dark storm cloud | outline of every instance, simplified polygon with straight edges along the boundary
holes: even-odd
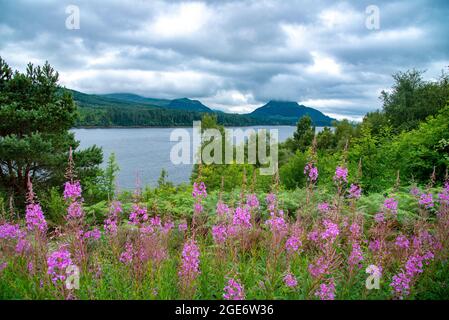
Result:
[[[340,117],[360,118],[366,112],[381,107],[378,97],[381,90],[391,87],[391,73],[412,68],[427,69],[427,77],[436,77],[449,63],[449,43],[447,17],[449,13],[449,2],[416,0],[402,1],[273,1],[117,1],[4,1],[0,1],[0,53],[14,68],[22,70],[27,62],[42,63],[47,60],[60,71],[62,83],[69,87],[90,93],[130,92],[153,97],[173,98],[185,96],[199,99],[213,107],[233,112],[248,112],[270,99],[294,100],[319,109],[329,114]],[[76,4],[80,10],[80,30],[68,30],[65,26],[66,6]],[[378,6],[380,15],[380,30],[366,29],[366,8],[371,5]]]

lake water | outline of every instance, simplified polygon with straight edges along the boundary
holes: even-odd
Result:
[[[76,139],[80,141],[80,148],[83,149],[93,145],[96,145],[103,148],[104,160],[104,166],[110,154],[114,151],[120,170],[117,177],[119,189],[133,189],[136,184],[136,178],[138,174],[141,186],[148,185],[155,186],[160,175],[162,168],[168,171],[168,180],[177,184],[189,181],[193,165],[189,164],[174,165],[170,160],[170,152],[172,147],[179,142],[170,142],[170,135],[174,128],[103,128],[101,129],[73,129]],[[258,129],[262,128],[269,129],[278,129],[280,143],[292,135],[295,130],[295,126],[255,126],[253,127],[239,127],[244,130],[249,128]],[[191,133],[193,128],[185,128]],[[317,128],[318,132],[322,128]]]

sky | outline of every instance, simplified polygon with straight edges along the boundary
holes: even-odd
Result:
[[[449,65],[449,1],[442,0],[370,1],[270,0],[238,1],[176,1],[110,0],[106,1],[62,0],[0,0],[0,55],[14,69],[24,71],[27,63],[43,64],[46,60],[60,72],[60,83],[66,87],[88,93],[134,93],[147,97],[171,99],[185,97],[199,100],[210,107],[228,112],[247,113],[271,100],[295,101],[340,119],[360,120],[366,112],[381,108],[380,92],[393,86],[392,74],[414,68],[426,71],[424,78],[428,80],[437,79]],[[75,5],[79,12],[78,16],[71,6]]]

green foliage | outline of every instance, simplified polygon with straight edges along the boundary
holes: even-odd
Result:
[[[304,116],[298,121],[296,130],[294,133],[293,139],[295,143],[293,151],[299,150],[303,152],[311,145],[315,134],[315,127],[312,126],[312,119],[308,116]]]

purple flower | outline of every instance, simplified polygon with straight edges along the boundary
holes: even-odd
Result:
[[[330,207],[328,203],[326,202],[322,202],[324,203],[319,203],[317,207],[320,212],[322,213],[326,213],[330,211]]]
[[[416,186],[415,186],[411,188],[410,193],[411,194],[415,196],[419,195],[420,191]]]
[[[311,231],[307,236],[308,240],[315,242],[318,241],[319,237],[319,232],[317,231]]]
[[[315,182],[318,178],[318,169],[312,164],[314,163],[307,163],[304,169],[304,175],[308,176],[308,180],[312,182]]]
[[[109,210],[109,214],[107,218],[104,222],[104,227],[105,231],[109,234],[114,235],[118,232],[117,231],[118,216],[123,212],[121,202],[117,201],[113,201],[110,206]]]
[[[283,216],[283,212],[281,209],[279,212],[279,216],[272,215],[271,218],[266,221],[266,224],[268,224],[270,228],[271,232],[281,234],[281,235],[287,233],[288,229],[288,226]]]
[[[298,236],[292,235],[287,240],[285,246],[288,253],[290,253],[297,252],[302,245],[302,243]]]
[[[227,237],[227,230],[226,226],[222,225],[217,225],[212,227],[212,235],[214,240],[217,244],[221,244],[225,242]]]
[[[335,175],[333,178],[333,180],[339,183],[344,182],[342,181],[347,182],[348,170],[347,168],[343,167],[337,166],[335,173]]]
[[[309,264],[308,269],[312,277],[317,278],[324,274],[326,274],[328,271],[329,264],[326,262],[324,257],[322,256],[320,256],[316,261],[314,264]]]
[[[384,222],[385,218],[384,213],[382,212],[378,212],[380,213],[375,214],[374,219],[377,223],[379,223]]]
[[[321,301],[322,300],[334,300],[335,298],[335,286],[333,278],[331,278],[325,283],[320,284],[320,285],[319,289],[315,292],[315,296],[319,297]]]
[[[125,251],[121,254],[119,259],[120,261],[121,262],[125,264],[129,264],[132,262],[134,254],[132,242],[127,242],[125,245]]]
[[[182,232],[186,231],[188,227],[187,224],[188,223],[182,222],[184,223],[180,223],[178,226],[178,231]]]
[[[230,279],[229,279],[227,284],[224,288],[224,291],[223,298],[227,300],[243,300],[245,299],[245,295],[243,286],[237,281],[232,278]]]
[[[271,193],[266,196],[266,199],[268,211],[274,211],[277,205],[277,199],[275,194]]]
[[[78,201],[73,201],[69,206],[67,210],[67,217],[66,215],[67,220],[75,220],[79,219],[83,217],[83,211],[82,204]]]
[[[95,228],[91,231],[85,232],[84,234],[84,238],[87,239],[91,238],[92,239],[97,240],[101,237],[101,233],[99,229],[97,228]]]
[[[256,194],[248,194],[246,203],[248,207],[252,209],[256,209],[259,208],[259,204],[260,205]]]
[[[36,203],[31,203],[26,206],[26,217],[25,215],[27,228],[30,232],[36,229],[40,231],[41,232],[46,232],[47,228],[47,223],[46,221],[40,205]]]
[[[233,219],[233,225],[248,229],[251,228],[251,215],[248,209],[247,208],[237,207],[234,214]]]
[[[430,208],[434,206],[433,197],[432,193],[428,193],[428,194],[423,193],[420,197],[419,204],[425,207],[426,208]]]
[[[360,268],[361,266],[360,264],[362,260],[363,262],[363,256],[362,251],[358,242],[354,242],[352,245],[352,250],[350,255],[348,259],[348,264],[352,267],[359,265]]]
[[[191,239],[185,242],[182,252],[181,265],[180,270],[178,274],[184,284],[188,285],[192,283],[197,277],[200,273],[199,265],[200,261],[199,256],[200,258],[200,252],[195,240]]]
[[[137,204],[133,204],[131,213],[130,214],[129,218],[130,222],[128,223],[135,225],[143,224],[144,222],[148,220],[148,218],[147,209],[144,207],[142,207]]]
[[[331,242],[333,242],[339,234],[339,230],[338,225],[332,222],[331,220],[325,219],[323,222],[323,223],[325,227],[325,231],[321,233],[321,239],[330,239]]]
[[[283,280],[284,280],[285,285],[292,288],[297,286],[297,280],[293,274],[289,273],[288,274],[284,276]]]
[[[379,251],[381,246],[381,245],[380,241],[376,239],[377,240],[370,241],[368,248],[370,251],[375,252]]]
[[[1,225],[0,226],[0,239],[9,239],[9,240],[18,238],[21,234],[21,232],[20,228],[18,224],[14,225],[6,223]]]
[[[395,245],[399,248],[403,249],[407,249],[408,248],[410,243],[406,236],[402,235],[398,235],[395,241]]]
[[[227,217],[230,211],[229,207],[224,203],[220,201],[217,204],[216,208],[216,212],[218,216],[222,216]]]
[[[396,214],[398,206],[398,202],[393,198],[387,198],[384,202],[384,208],[391,211],[391,213]]]
[[[193,186],[193,189],[192,196],[196,199],[206,198],[207,196],[206,186],[203,181],[199,183],[195,182]]]
[[[348,189],[349,194],[348,198],[358,199],[362,196],[361,195],[362,190],[360,186],[356,184],[351,184],[349,191]]]
[[[64,185],[64,191],[63,195],[65,200],[70,199],[75,200],[80,197],[82,192],[80,182],[78,181],[76,181],[72,183],[68,181]]]
[[[55,284],[59,281],[64,281],[66,278],[66,270],[68,266],[72,265],[72,262],[70,252],[67,250],[66,245],[62,245],[58,250],[51,253],[47,260],[47,264],[48,270],[47,272],[51,277],[52,282]]]

